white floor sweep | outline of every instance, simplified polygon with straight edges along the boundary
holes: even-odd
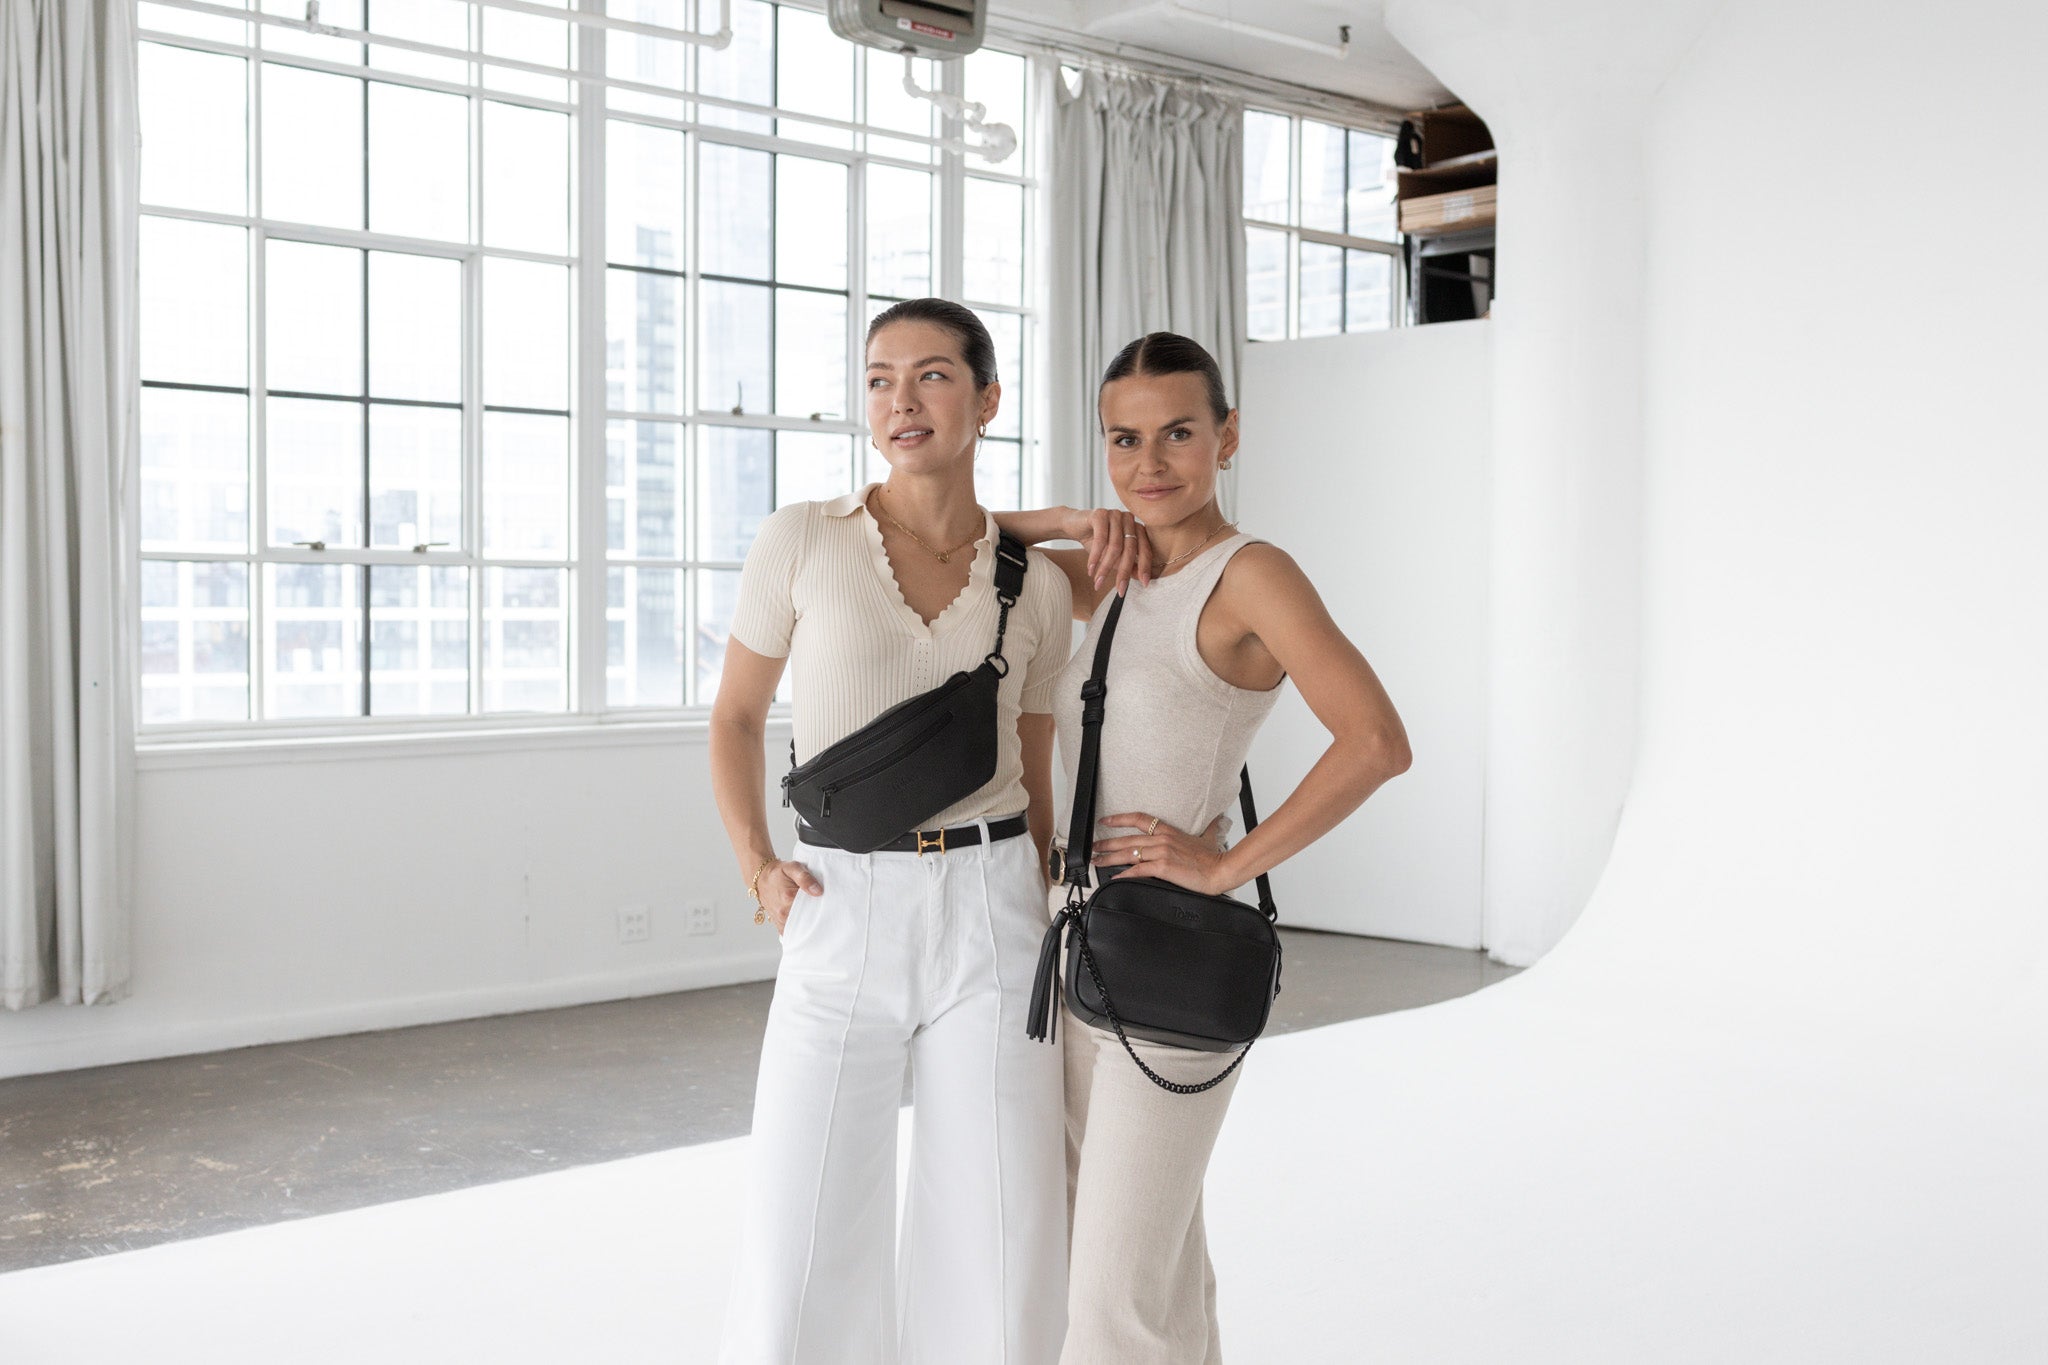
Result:
[[[2039,1157],[2048,1145],[2039,1059],[1969,1051],[1901,1058],[1897,1073],[1840,1055],[1781,1055],[1760,1066],[1752,1042],[1558,1012],[1529,986],[1544,967],[1464,1001],[1263,1041],[1237,1095],[1208,1188],[1228,1359],[1235,1365],[1487,1362],[2032,1362],[2048,1359],[2048,1192]],[[744,1144],[732,1141],[0,1276],[0,1359],[16,1365],[86,1362],[695,1362],[712,1360],[724,1299]]]

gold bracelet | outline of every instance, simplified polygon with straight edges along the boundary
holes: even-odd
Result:
[[[759,904],[761,903],[758,891],[758,880],[764,870],[779,860],[777,855],[771,854],[757,867],[749,882],[749,895]]]

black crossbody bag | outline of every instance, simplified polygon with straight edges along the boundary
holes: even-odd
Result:
[[[1279,989],[1282,953],[1268,876],[1257,876],[1257,908],[1230,897],[1197,893],[1155,876],[1111,878],[1087,893],[1109,648],[1124,598],[1115,598],[1096,644],[1091,675],[1083,687],[1083,737],[1063,863],[1069,897],[1044,939],[1026,1025],[1029,1038],[1051,1042],[1062,936],[1066,936],[1066,1000],[1070,1009],[1087,1024],[1111,1026],[1136,1065],[1152,1082],[1173,1093],[1196,1095],[1217,1085],[1239,1066],[1264,1027]],[[1224,1070],[1198,1085],[1170,1082],[1148,1066],[1130,1044],[1131,1036],[1210,1053],[1241,1049]],[[1240,802],[1247,833],[1257,825],[1247,765],[1241,772]]]
[[[842,848],[865,854],[921,826],[927,818],[968,796],[992,779],[997,763],[998,689],[1009,668],[1003,654],[1008,612],[1018,601],[1029,561],[1024,544],[1008,532],[999,533],[994,578],[1000,612],[994,648],[974,670],[957,672],[937,687],[890,707],[871,721],[797,765],[791,739],[791,770],[782,777],[783,805],[795,807],[804,820]]]

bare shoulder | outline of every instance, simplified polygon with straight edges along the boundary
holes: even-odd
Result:
[[[1291,555],[1276,545],[1260,541],[1246,544],[1229,558],[1219,579],[1218,588],[1246,601],[1269,600],[1274,593],[1295,596],[1314,593],[1313,585]]]
[[[1315,588],[1293,557],[1276,545],[1264,542],[1247,544],[1229,558],[1212,594],[1212,603],[1220,608],[1226,619],[1249,634],[1263,635],[1262,626],[1272,628],[1280,617],[1312,618],[1326,611]]]

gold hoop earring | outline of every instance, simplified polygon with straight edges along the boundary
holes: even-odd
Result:
[[[981,438],[986,439],[988,432],[988,424],[985,421],[978,426],[978,433]]]

